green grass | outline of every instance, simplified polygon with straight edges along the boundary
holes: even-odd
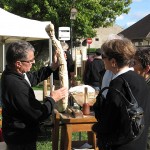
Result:
[[[37,146],[37,150],[52,150],[52,146],[51,133],[51,127],[44,128],[46,127],[42,126],[41,125],[40,132],[38,137]]]
[[[47,130],[47,136],[43,137],[45,136],[41,137],[43,136],[39,136],[39,138],[37,142],[37,150],[52,150],[52,146],[51,135],[51,130]],[[74,132],[72,136],[72,140],[75,141],[79,140],[79,132]],[[82,132],[81,135],[81,140],[87,140],[87,136],[86,132]]]
[[[37,150],[52,150],[52,142],[50,141],[40,141],[42,142],[37,142]]]
[[[50,141],[38,141],[37,144],[37,150],[52,150],[52,142]]]
[[[43,90],[43,85],[38,85],[34,87],[32,87],[34,91],[35,90]]]

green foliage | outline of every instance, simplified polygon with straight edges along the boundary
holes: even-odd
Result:
[[[96,49],[97,48],[88,48],[87,51],[89,53],[95,53]]]
[[[43,60],[39,60],[39,61],[32,65],[31,71],[36,71],[40,69],[40,68],[44,66],[44,64]]]
[[[70,11],[72,7],[74,7],[78,10],[77,19],[72,22],[73,24],[74,39],[79,38],[77,39],[83,38],[94,37],[96,34],[96,30],[95,32],[94,28],[111,26],[115,21],[117,16],[118,16],[124,13],[128,13],[130,8],[129,7],[130,3],[131,5],[132,0],[1,0],[0,3],[0,7],[3,8],[8,11],[20,16],[37,20],[46,21],[51,21],[55,26],[56,31],[56,35],[57,35],[58,27],[63,26],[71,26],[70,15]]]
[[[77,81],[82,81],[82,77],[80,75],[76,75],[78,76],[74,77],[74,80]]]

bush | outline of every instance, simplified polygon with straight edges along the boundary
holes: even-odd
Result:
[[[74,77],[74,80],[77,81],[82,81],[82,77],[80,75],[76,75],[78,76]]]
[[[44,61],[42,60],[40,60],[34,64],[33,65],[31,69],[31,71],[36,71],[42,67],[44,66]]]
[[[87,53],[95,53],[96,49],[97,48],[88,48],[87,51]]]

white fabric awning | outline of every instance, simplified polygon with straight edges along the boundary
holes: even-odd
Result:
[[[46,32],[45,29],[45,27],[51,22],[45,22],[34,20],[29,19],[18,16],[13,14],[6,11],[1,8],[0,9],[0,43],[4,43],[2,42],[8,43],[21,39],[28,41],[39,40],[45,39],[49,39],[49,37]]]
[[[10,43],[19,40],[24,40],[29,41],[40,40],[49,39],[50,42],[50,39],[46,31],[45,32],[45,27],[50,24],[50,21],[45,22],[34,20],[29,19],[18,16],[6,11],[1,8],[0,9],[0,55],[1,53],[0,62],[0,72],[2,72],[4,70],[6,62],[5,61],[5,45],[6,43]],[[50,55],[52,55],[51,53],[52,45],[49,45],[49,49]]]

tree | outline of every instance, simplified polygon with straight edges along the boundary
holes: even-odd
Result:
[[[56,31],[58,31],[58,27],[63,26],[71,26],[70,17],[70,11],[72,7],[75,7],[78,11],[77,17],[75,21],[74,22],[74,39],[78,38],[78,39],[82,38],[95,37],[96,33],[97,32],[93,29],[95,28],[102,27],[106,27],[112,25],[115,21],[117,16],[118,16],[124,13],[128,13],[130,8],[129,7],[130,3],[131,5],[132,0],[1,0],[0,3],[0,7],[3,8],[8,11],[20,16],[32,19],[44,21],[51,21],[55,26]]]

